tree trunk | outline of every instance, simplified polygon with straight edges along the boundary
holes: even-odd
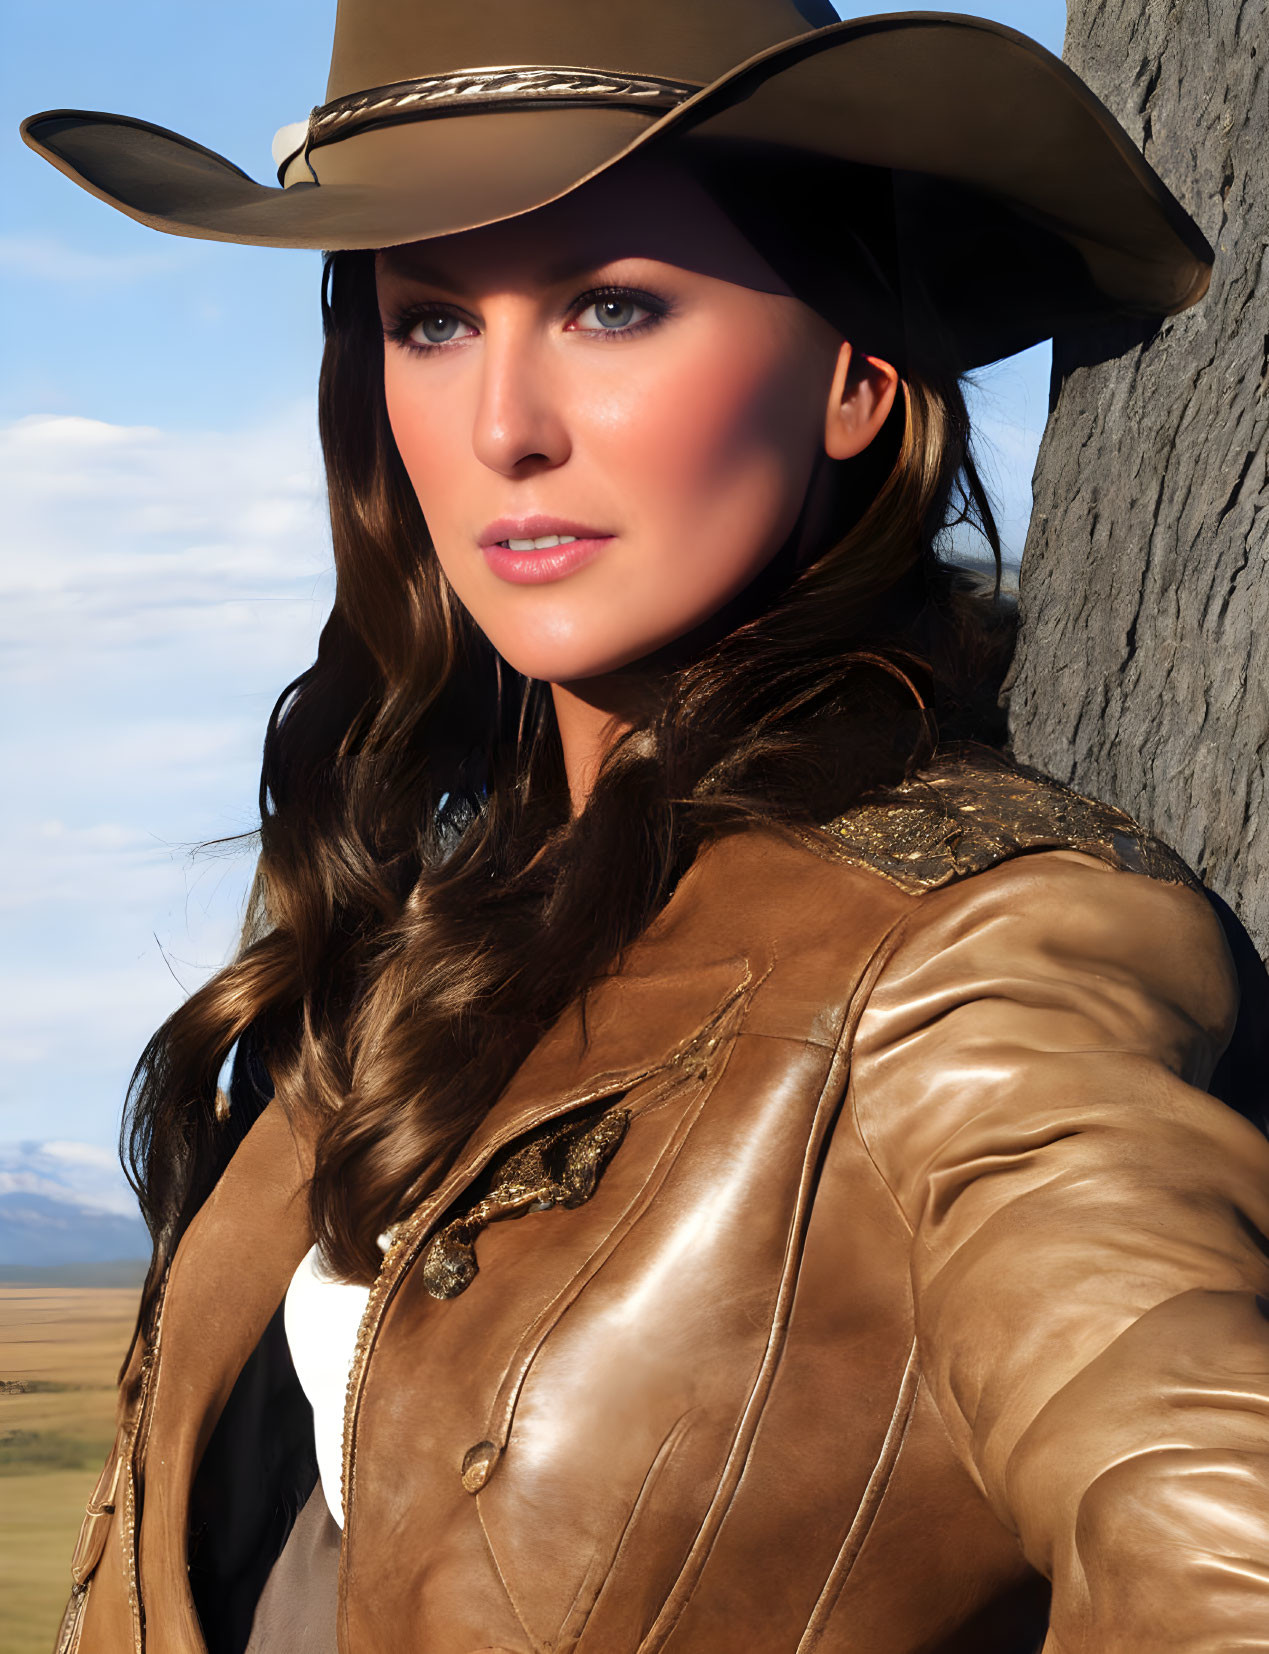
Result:
[[[1118,804],[1174,847],[1240,916],[1263,956],[1269,947],[1269,476],[1269,0],[1070,0],[1064,58],[1106,102],[1217,250],[1211,289],[1195,308],[1161,323],[1105,327],[1098,336],[1055,341],[1050,417],[1034,476],[1034,510],[1021,566],[1021,646],[1011,675],[1010,722],[1016,755],[1091,795]]]

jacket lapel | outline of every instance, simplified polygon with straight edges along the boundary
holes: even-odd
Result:
[[[198,1463],[238,1375],[283,1298],[294,1270],[312,1243],[306,1196],[314,1162],[312,1130],[295,1127],[275,1102],[261,1114],[180,1243],[171,1266],[145,1440],[138,1561],[140,1596],[150,1623],[162,1626],[164,1654],[203,1654],[204,1643],[188,1584],[187,1543],[190,1488]]]

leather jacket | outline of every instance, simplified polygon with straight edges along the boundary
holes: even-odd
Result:
[[[1233,1030],[1238,990],[1223,934],[1193,875],[1124,816],[1024,771],[948,762],[818,832],[737,831],[704,850],[623,964],[542,1038],[435,1193],[396,1230],[360,1331],[346,1407],[338,1636],[343,1654],[812,1654],[1128,1654],[1269,1649],[1269,1145],[1249,1122],[1204,1091]],[[311,1238],[304,1195],[312,1157],[307,1128],[266,1106],[176,1250],[157,1327],[135,1347],[121,1392],[119,1437],[85,1521],[61,1646],[69,1654],[192,1654],[241,1647],[261,1582],[314,1478],[310,1427],[280,1331],[279,1303]]]

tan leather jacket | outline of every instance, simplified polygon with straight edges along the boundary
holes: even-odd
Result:
[[[1251,1125],[1203,1091],[1233,1024],[1237,991],[1219,925],[1182,866],[1120,816],[1050,784],[952,767],[800,840],[762,830],[734,834],[702,853],[655,924],[589,1001],[587,1042],[569,1015],[534,1050],[436,1195],[398,1230],[364,1320],[347,1403],[338,1642],[345,1654],[736,1654],[1031,1654],[1147,1654],[1269,1650],[1269,1233],[1269,1147]],[[310,1238],[303,1197],[309,1148],[271,1104],[248,1135],[175,1255],[157,1337],[135,1352],[121,1403],[120,1438],[86,1522],[61,1646],[85,1654],[201,1654],[208,1617],[258,1585],[286,1525],[251,1505],[286,1480],[295,1414],[274,1313]]]

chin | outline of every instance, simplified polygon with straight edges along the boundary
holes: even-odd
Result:
[[[520,637],[490,638],[499,653],[511,668],[525,677],[555,684],[566,684],[596,678],[621,670],[652,654],[669,640],[658,634],[647,638],[614,639],[598,648],[594,637],[566,641],[558,638],[544,639],[536,643]]]
[[[649,652],[641,649],[625,654],[596,654],[592,652],[525,651],[521,649],[510,652],[499,650],[502,657],[512,669],[527,678],[562,685],[598,678],[627,666]]]

